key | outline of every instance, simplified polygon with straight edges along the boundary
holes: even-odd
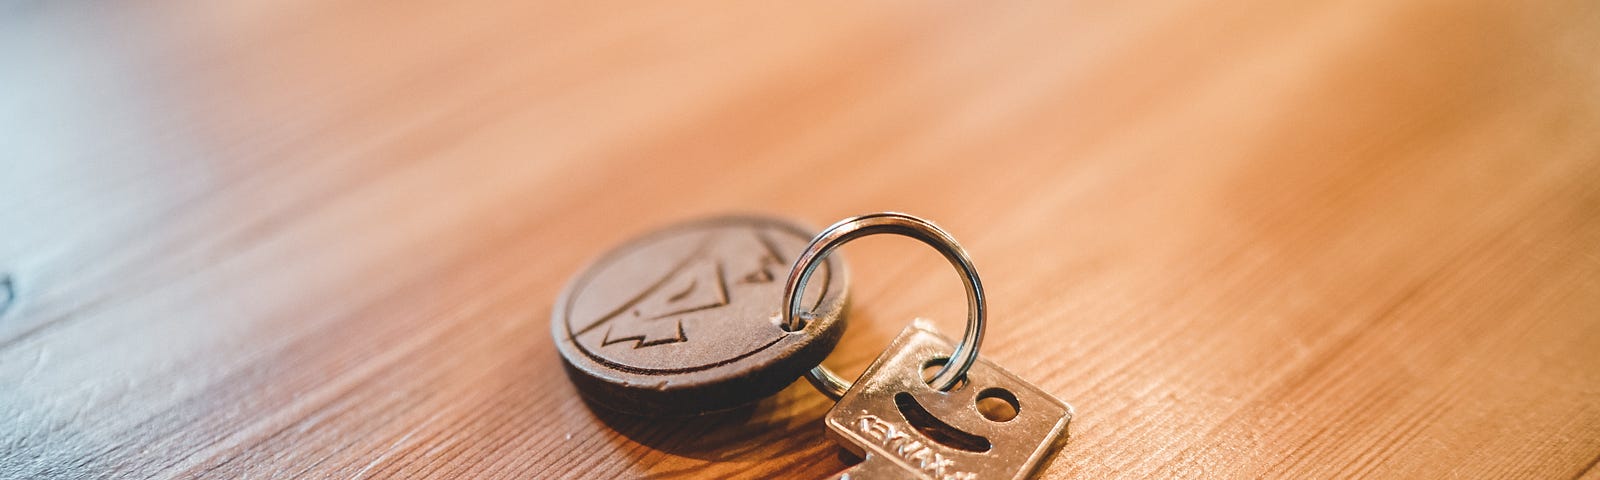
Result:
[[[843,332],[848,279],[841,259],[831,258],[818,270],[819,280],[805,290],[806,309],[814,314],[792,331],[782,326],[780,310],[790,260],[803,250],[811,236],[807,229],[782,220],[766,217],[744,216],[714,218],[674,225],[642,236],[611,250],[571,280],[553,308],[551,331],[569,377],[589,403],[624,413],[647,416],[678,416],[732,409],[778,392],[820,362],[834,348]]]
[[[980,357],[969,371],[965,383],[946,393],[931,388],[922,375],[925,368],[939,367],[954,349],[951,342],[933,331],[928,324],[919,319],[903,331],[824,417],[830,438],[864,459],[835,478],[853,480],[913,478],[951,480],[1027,478],[1065,443],[1073,411],[1071,406]]]

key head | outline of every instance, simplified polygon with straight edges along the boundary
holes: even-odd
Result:
[[[569,377],[590,403],[621,412],[646,416],[675,416],[708,413],[737,407],[776,393],[825,358],[842,336],[848,277],[838,256],[828,259],[802,297],[814,313],[800,330],[789,332],[779,326],[785,277],[792,261],[809,242],[811,231],[786,221],[767,217],[737,216],[706,219],[675,225],[638,237],[605,254],[573,279],[555,305],[551,329]]]
[[[967,479],[992,478],[1013,479],[1027,478],[1065,442],[1073,411],[1069,405],[980,357],[968,372],[964,384],[949,392],[939,392],[925,382],[923,368],[936,367],[953,352],[953,344],[919,320],[902,332],[825,416],[828,433],[841,445],[863,457],[863,462],[839,477],[848,479],[879,478],[883,472],[897,472],[884,478]]]

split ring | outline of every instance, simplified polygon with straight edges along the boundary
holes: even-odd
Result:
[[[949,359],[928,383],[939,391],[949,391],[958,385],[977,358],[986,323],[986,301],[977,272],[966,252],[948,233],[926,220],[902,213],[886,212],[852,217],[831,225],[816,236],[796,261],[787,278],[780,326],[789,331],[796,331],[804,327],[804,314],[801,310],[802,297],[806,284],[814,271],[833,250],[854,239],[875,234],[894,234],[914,238],[932,247],[944,256],[956,269],[965,287],[968,306],[968,317],[964,334]],[[820,391],[837,401],[852,385],[820,364],[807,372],[807,379]]]

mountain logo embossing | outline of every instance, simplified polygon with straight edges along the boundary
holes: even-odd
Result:
[[[784,263],[774,242],[759,230],[749,230],[747,234],[720,236],[709,239],[670,270],[622,305],[588,327],[585,331],[604,326],[604,334],[600,339],[600,347],[627,346],[638,349],[690,341],[693,323],[699,318],[720,313],[731,304],[749,298],[759,289],[774,289],[783,271]]]

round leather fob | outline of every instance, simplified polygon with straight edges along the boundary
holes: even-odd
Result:
[[[552,331],[570,379],[589,402],[620,412],[648,416],[683,416],[725,410],[751,403],[781,390],[824,359],[842,337],[847,290],[847,274],[838,255],[830,256],[815,274],[802,299],[812,314],[799,330],[783,330],[780,317],[785,279],[793,259],[807,246],[812,232],[791,222],[768,217],[738,216],[704,219],[670,226],[638,237],[605,254],[572,279],[553,308]]]

